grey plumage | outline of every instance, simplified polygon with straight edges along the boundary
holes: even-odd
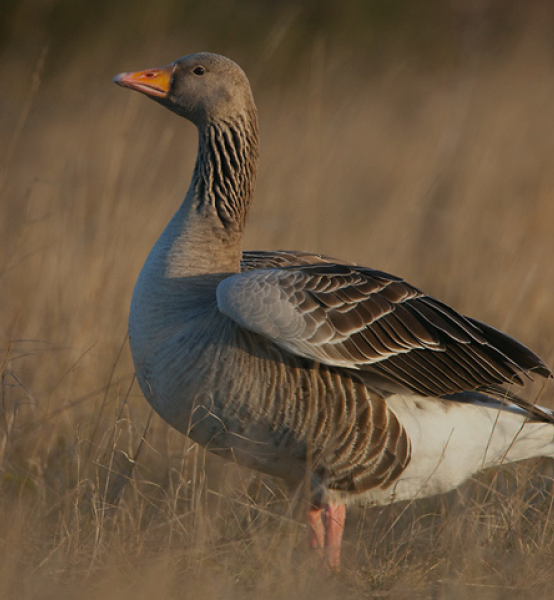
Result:
[[[213,451],[296,484],[310,479],[315,503],[358,499],[378,503],[450,489],[483,465],[554,452],[551,411],[526,403],[506,388],[524,384],[531,373],[547,378],[551,373],[542,360],[513,338],[456,311],[393,275],[315,254],[296,252],[241,252],[242,236],[254,188],[258,154],[258,126],[255,106],[246,76],[235,63],[222,57],[204,53],[186,57],[164,69],[118,75],[117,83],[153,96],[155,100],[192,121],[199,129],[198,155],[188,194],[149,255],[135,288],[130,313],[130,341],[140,386],[151,404],[171,425]],[[506,403],[519,407],[510,412],[501,410]],[[459,452],[466,440],[472,452]],[[524,427],[523,442],[513,443]]]

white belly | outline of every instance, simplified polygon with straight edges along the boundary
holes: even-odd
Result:
[[[396,501],[413,499],[446,492],[458,486],[480,470],[510,462],[541,456],[554,456],[554,426],[548,423],[528,422],[525,414],[517,408],[507,409],[483,404],[398,395],[389,398],[387,402],[405,428],[412,445],[412,455],[410,463],[395,483],[388,489],[373,489],[363,496],[363,501],[372,504],[385,504]]]

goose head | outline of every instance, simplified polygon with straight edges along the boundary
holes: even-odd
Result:
[[[189,120],[199,127],[214,121],[227,120],[246,113],[255,114],[255,106],[248,80],[242,69],[233,61],[220,55],[209,53],[196,53],[184,57],[165,67],[150,69],[142,71],[121,73],[114,78],[115,84],[141,92],[177,114]]]

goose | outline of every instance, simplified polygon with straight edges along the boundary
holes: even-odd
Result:
[[[183,201],[150,252],[134,288],[129,315],[129,338],[137,379],[148,402],[167,423],[213,453],[309,490],[306,512],[309,542],[318,563],[326,570],[338,570],[347,504],[380,505],[442,493],[458,486],[481,469],[533,457],[554,456],[554,412],[527,401],[515,392],[534,376],[547,379],[553,374],[541,359],[515,339],[486,324],[467,317],[396,276],[353,263],[300,251],[242,251],[243,232],[253,195],[258,161],[258,113],[246,74],[234,61],[213,53],[190,54],[165,67],[118,74],[113,82],[145,95],[197,126],[198,152],[190,185]]]

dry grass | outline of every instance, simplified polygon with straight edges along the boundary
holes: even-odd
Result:
[[[9,45],[0,61],[0,78],[11,83],[11,92],[2,97],[0,197],[0,395],[0,596],[14,598],[250,598],[430,598],[443,599],[550,598],[553,585],[552,465],[547,461],[486,475],[447,496],[407,505],[352,511],[347,528],[344,573],[325,581],[307,569],[299,504],[291,502],[279,483],[211,458],[152,416],[136,385],[126,339],[127,312],[133,284],[148,251],[185,192],[194,159],[196,138],[193,128],[143,98],[108,85],[116,71],[152,66],[194,49],[175,40],[153,40],[149,47],[121,47],[113,30],[103,40],[86,40],[61,61],[54,51],[42,54],[41,43],[22,52]],[[372,73],[369,65],[347,62],[316,38],[287,83],[272,82],[266,71],[278,64],[280,27],[288,27],[286,19],[279,23],[262,52],[241,62],[253,76],[262,126],[262,167],[246,242],[248,248],[301,248],[339,256],[397,273],[467,313],[509,331],[554,363],[554,268],[554,84],[550,30],[543,22],[523,27],[511,47],[497,53],[481,50],[455,67],[427,69],[404,53]]]

